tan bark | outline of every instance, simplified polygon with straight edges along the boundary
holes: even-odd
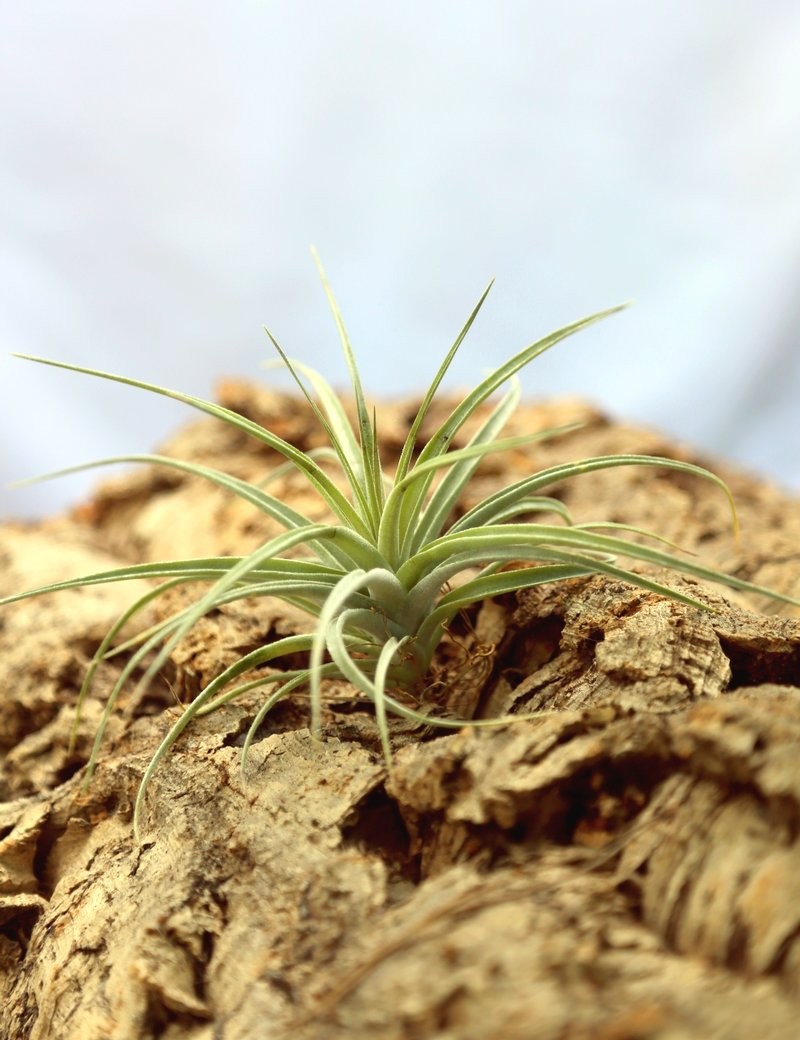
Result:
[[[605,578],[581,579],[488,603],[456,625],[439,661],[437,701],[484,713],[546,711],[543,717],[443,736],[398,725],[395,769],[387,776],[371,718],[344,683],[331,684],[324,741],[310,738],[305,700],[284,704],[268,719],[242,773],[240,743],[261,701],[252,694],[193,724],[157,773],[148,797],[144,842],[133,844],[131,804],[146,763],[185,699],[236,657],[271,634],[297,630],[303,618],[268,603],[228,607],[200,625],[147,696],[127,691],[113,715],[93,784],[82,792],[83,764],[119,662],[107,661],[85,706],[76,748],[67,747],[85,662],[133,593],[116,586],[50,595],[0,612],[2,785],[0,811],[0,1035],[15,1040],[242,1040],[255,1037],[366,1038],[673,1040],[680,1038],[795,1038],[800,1008],[800,621],[792,611],[758,614],[761,605],[671,576],[665,579],[714,605],[707,614]],[[176,475],[146,471],[115,480],[74,516],[32,526],[6,525],[0,535],[1,593],[131,560],[245,551],[269,534],[270,525],[224,494]],[[741,513],[743,538],[732,541],[724,496],[698,481],[653,471],[619,469],[560,488],[578,519],[610,519],[649,526],[719,566],[788,591],[800,587],[800,505],[763,483],[729,472]],[[613,424],[576,401],[520,410],[513,432],[583,418],[585,429],[485,466],[469,493],[478,496],[532,467],[597,453],[632,451],[692,455],[654,434]],[[218,425],[203,421],[178,435],[169,450],[255,478],[275,461]],[[318,443],[299,404],[231,381],[221,390],[226,401],[305,447]],[[380,424],[389,454],[400,445],[409,408],[387,407]],[[287,477],[280,493],[312,509],[297,481]]]

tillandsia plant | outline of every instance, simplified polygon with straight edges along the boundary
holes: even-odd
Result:
[[[551,346],[621,308],[603,311],[564,327],[515,354],[466,395],[417,453],[419,433],[445,374],[492,286],[487,288],[441,364],[411,423],[394,472],[382,465],[375,413],[368,408],[354,356],[335,299],[319,268],[341,341],[356,409],[352,425],[338,396],[318,372],[290,359],[267,333],[331,443],[325,454],[306,453],[256,423],[220,405],[145,382],[66,363],[20,355],[53,367],[97,376],[181,401],[255,438],[285,459],[284,465],[300,472],[329,507],[331,523],[314,523],[265,488],[203,465],[155,455],[125,455],[63,470],[53,476],[108,463],[139,462],[171,467],[206,479],[257,507],[280,524],[283,531],[248,555],[139,564],[78,577],[7,597],[0,604],[59,590],[137,579],[157,580],[121,616],[98,647],[79,695],[75,724],[99,663],[116,653],[129,655],[105,706],[85,776],[90,778],[112,710],[123,686],[138,672],[140,685],[151,682],[178,643],[202,616],[227,603],[259,597],[276,597],[316,618],[312,632],[284,637],[256,649],[225,669],[188,704],[153,755],[138,790],[133,825],[138,837],[145,794],[155,769],[192,719],[255,687],[268,691],[244,741],[243,757],[272,706],[304,687],[310,695],[312,734],[321,735],[324,679],[345,679],[372,702],[385,760],[391,765],[390,714],[438,728],[493,724],[501,720],[454,719],[437,715],[424,696],[435,653],[448,625],[460,610],[493,596],[577,576],[603,573],[705,610],[704,604],[616,562],[621,556],[788,602],[798,601],[612,531],[625,525],[599,522],[576,525],[561,502],[545,493],[552,485],[587,472],[634,465],[655,466],[697,475],[717,485],[730,501],[734,527],[737,515],[726,483],[709,471],[685,461],[636,454],[604,456],[558,465],[530,474],[495,492],[454,520],[456,504],[479,463],[488,456],[575,428],[571,426],[523,436],[499,437],[519,400],[518,372]],[[126,624],[163,593],[187,582],[208,586],[195,602],[130,640],[119,641]],[[464,447],[452,448],[456,434],[496,392],[505,387]],[[305,655],[305,665],[276,671],[282,659]],[[407,693],[413,693],[423,710],[412,708]],[[550,523],[532,518],[550,515]]]

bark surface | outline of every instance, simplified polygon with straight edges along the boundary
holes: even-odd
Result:
[[[2,678],[0,724],[0,1036],[13,1040],[244,1040],[248,1038],[447,1040],[671,1040],[701,1038],[795,1040],[800,1012],[800,622],[796,612],[664,574],[660,578],[711,603],[715,612],[701,612],[606,578],[579,579],[488,602],[454,624],[437,663],[437,702],[461,713],[488,715],[546,710],[542,718],[446,735],[395,725],[396,767],[387,776],[371,714],[345,683],[330,685],[322,743],[308,735],[308,704],[301,695],[269,715],[242,773],[240,744],[262,700],[254,692],[193,723],[154,778],[142,845],[131,838],[131,805],[148,759],[185,702],[228,663],[267,640],[309,625],[304,617],[270,602],[227,606],[196,626],[148,694],[127,690],[114,711],[94,781],[82,791],[83,772],[106,696],[123,662],[112,658],[101,667],[71,750],[69,740],[85,666],[108,629],[135,594],[130,586],[101,586],[25,602],[0,611]],[[133,561],[244,553],[275,531],[248,506],[186,476],[149,468],[116,478],[71,515],[36,524],[7,523],[0,531],[0,594]],[[732,484],[743,532],[734,540],[725,496],[701,481],[668,471],[621,469],[582,477],[556,490],[579,520],[604,519],[649,527],[721,569],[794,594],[800,590],[800,504],[757,479],[715,467]],[[582,430],[484,463],[463,506],[525,473],[559,461],[613,452],[640,452],[707,461],[651,432],[614,423],[578,401],[521,408],[510,434],[581,420]],[[203,419],[178,433],[166,451],[257,480],[276,459],[220,424]],[[321,440],[305,408],[296,400],[230,381],[220,388],[223,401],[305,449]],[[383,409],[380,428],[387,458],[398,451],[414,408],[401,402]],[[291,475],[276,492],[312,516],[325,514]]]

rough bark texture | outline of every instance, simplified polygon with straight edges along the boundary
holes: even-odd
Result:
[[[132,595],[131,587],[104,586],[19,604],[0,612],[2,675],[0,826],[0,1033],[14,1040],[242,1040],[253,1037],[634,1040],[796,1038],[800,1009],[800,620],[783,610],[665,576],[718,608],[706,614],[607,579],[580,579],[487,603],[462,621],[442,650],[437,701],[483,715],[548,709],[541,719],[443,736],[397,726],[396,767],[387,777],[369,713],[344,684],[332,684],[323,743],[310,739],[303,697],[278,707],[263,728],[244,776],[239,767],[240,742],[261,701],[254,694],[194,723],[157,775],[149,796],[145,842],[133,845],[130,807],[145,764],[183,702],[227,663],[264,640],[307,624],[301,617],[270,603],[229,607],[206,619],[180,647],[159,686],[118,704],[94,781],[80,791],[92,735],[120,663],[102,666],[71,753],[69,735],[85,663]],[[0,533],[0,593],[135,560],[244,552],[270,534],[270,524],[223,493],[173,473],[141,471],[113,481],[73,515],[36,525],[6,524]],[[800,504],[743,475],[727,471],[742,516],[742,540],[732,540],[726,502],[712,487],[674,473],[619,468],[557,489],[578,518],[626,521],[657,530],[716,566],[786,591],[800,589]],[[577,401],[520,410],[511,433],[581,419],[585,428],[522,453],[486,461],[469,492],[476,496],[553,461],[621,450],[694,457],[651,432],[615,425]],[[254,478],[275,460],[221,425],[201,420],[179,434],[167,450]],[[300,403],[231,381],[220,389],[223,400],[305,448],[319,437]],[[388,456],[400,446],[411,408],[401,404],[385,408],[380,427]],[[278,491],[308,512],[320,511],[291,476]]]

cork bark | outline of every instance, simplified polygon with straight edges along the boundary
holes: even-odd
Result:
[[[55,594],[0,611],[0,753],[0,1036],[14,1040],[244,1040],[248,1038],[447,1040],[670,1040],[687,1037],[794,1039],[800,1017],[800,620],[796,611],[661,574],[715,608],[704,613],[607,578],[578,579],[485,603],[455,624],[437,662],[437,701],[477,715],[545,713],[493,729],[432,732],[394,724],[395,764],[388,775],[368,708],[344,682],[328,686],[324,740],[312,740],[302,694],[269,716],[242,771],[241,742],[261,702],[255,692],[192,724],[152,781],[141,846],[131,836],[131,805],[147,761],[185,701],[230,662],[262,642],[309,624],[302,616],[269,601],[228,606],[200,623],[148,693],[126,690],[113,714],[96,774],[84,790],[84,768],[106,696],[123,662],[112,657],[100,670],[71,751],[69,737],[86,662],[134,593],[124,585]],[[224,493],[172,472],[144,470],[114,478],[73,514],[37,524],[6,523],[0,531],[0,594],[134,560],[243,553],[271,534],[270,523]],[[741,514],[742,536],[734,540],[724,496],[698,480],[663,471],[622,469],[583,477],[557,489],[578,519],[608,519],[649,527],[720,568],[788,592],[800,590],[800,504],[757,479],[726,469]],[[579,419],[585,426],[562,439],[487,461],[469,489],[470,499],[554,461],[625,450],[705,460],[649,431],[614,423],[580,402],[562,401],[521,409],[511,434]],[[221,425],[203,419],[178,432],[166,450],[256,479],[275,460]],[[301,402],[231,381],[220,388],[222,400],[306,449],[320,439]],[[399,403],[380,412],[381,437],[389,459],[402,442],[412,405]],[[296,478],[286,477],[278,493],[306,512],[323,515]]]

